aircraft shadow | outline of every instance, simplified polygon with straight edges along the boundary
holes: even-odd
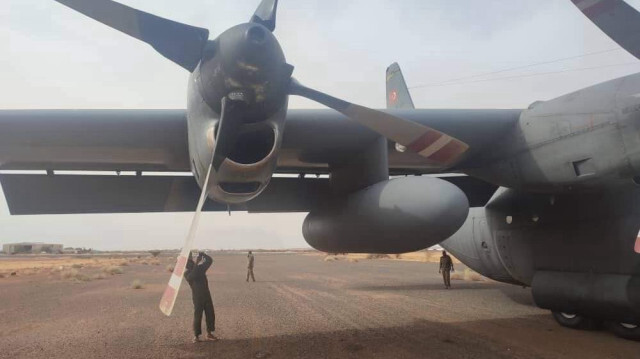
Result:
[[[450,291],[463,290],[498,290],[504,295],[516,303],[523,305],[536,307],[535,303],[531,294],[530,288],[526,288],[494,282],[461,282],[453,281]],[[423,284],[386,285],[382,286],[363,286],[351,287],[349,288],[355,290],[368,291],[437,291],[446,290],[442,284],[438,283],[427,283]]]
[[[446,290],[442,283],[426,283],[424,284],[407,284],[399,285],[365,286],[351,287],[350,289],[369,291],[416,291],[425,290],[429,291],[436,290]],[[504,285],[496,283],[466,282],[452,281],[451,291],[458,290],[465,290],[472,289],[476,290],[489,289],[496,289]]]
[[[559,342],[571,337],[576,332],[560,328],[551,331],[540,328],[548,317],[546,314],[520,317],[452,323],[444,323],[421,320],[409,325],[402,326],[303,333],[265,337],[234,339],[224,339],[224,332],[221,340],[215,342],[187,343],[169,346],[174,350],[184,354],[188,357],[205,358],[217,357],[226,358],[434,358],[442,359],[452,358],[513,358],[513,352],[504,350],[504,342],[497,341],[500,336],[489,336],[480,334],[487,328],[507,328],[512,326],[515,320],[533,329],[524,331],[541,333],[545,340]],[[531,345],[529,336],[525,333],[514,333],[509,346],[525,357],[540,357],[540,346]],[[586,346],[594,346],[593,339],[615,343],[617,339],[607,333],[589,332],[583,337],[579,337],[571,344],[577,354]]]

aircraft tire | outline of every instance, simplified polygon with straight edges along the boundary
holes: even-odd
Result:
[[[614,322],[608,322],[607,325],[608,329],[612,332],[617,336],[621,338],[627,339],[629,340],[640,341],[640,325]]]
[[[552,314],[555,320],[562,326],[573,329],[586,330],[593,330],[598,329],[599,323],[597,320],[579,315],[570,313],[552,311]]]

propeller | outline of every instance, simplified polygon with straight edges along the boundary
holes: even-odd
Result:
[[[571,0],[575,5],[594,23],[608,36],[636,58],[640,59],[640,13],[631,6],[622,0]]]
[[[213,147],[212,156],[202,188],[201,194],[183,247],[174,267],[171,277],[160,302],[159,308],[165,315],[170,316],[172,312],[182,281],[187,261],[193,247],[203,207],[206,201],[208,190],[208,185],[213,172],[218,170],[225,158],[234,147],[238,132],[240,121],[230,121],[230,114],[239,107],[243,106],[244,102],[240,100],[224,97],[221,104],[222,108],[220,120],[218,124],[218,135]]]
[[[221,116],[217,126],[217,133],[215,141],[213,153],[212,166],[215,169],[216,173],[224,161],[231,153],[235,147],[235,144],[240,133],[241,121],[233,121],[234,112],[241,110],[244,105],[244,102],[240,100],[235,100],[225,96],[222,100],[221,111]]]
[[[277,81],[262,81],[266,83],[285,83],[288,87],[284,91],[272,90],[277,96],[296,95],[308,98],[340,112],[349,118],[441,166],[449,166],[458,161],[468,148],[467,144],[435,129],[379,111],[350,103],[302,85],[290,77],[293,66],[283,63]],[[55,0],[116,29],[128,34],[149,44],[166,57],[188,70],[193,71],[203,59],[208,36],[208,30],[179,23],[137,10],[110,0]],[[247,57],[256,57],[265,56],[260,46],[265,47],[265,35],[259,29],[249,27],[244,35],[234,37],[232,43],[237,44],[229,48],[233,58],[225,58],[225,63],[241,63]],[[275,31],[278,0],[262,0],[249,23],[258,24],[272,32]],[[222,158],[230,153],[229,145],[236,141],[225,141],[225,145],[214,156],[215,168],[219,167]],[[242,70],[247,78],[255,78],[260,66],[245,65]],[[222,98],[227,95],[224,91],[237,91],[226,88],[222,91],[218,91],[212,103],[219,109]],[[261,68],[273,69],[278,67],[273,64],[281,59],[262,59],[265,65]],[[236,69],[233,77],[229,76],[227,80],[236,80],[241,76]],[[266,49],[280,48],[274,37],[274,45]],[[226,37],[224,41],[220,40],[221,46],[229,43]],[[225,131],[225,136],[231,136],[232,131]],[[246,47],[241,41],[252,44]],[[220,57],[229,56],[221,53]]]
[[[255,121],[268,118],[286,105],[286,96],[293,95],[302,96],[320,103],[334,110],[434,162],[443,166],[449,166],[458,161],[468,148],[467,144],[435,129],[382,112],[348,102],[302,85],[292,77],[293,67],[285,62],[283,51],[273,33],[275,29],[278,0],[263,0],[248,23],[230,28],[214,40],[208,40],[209,30],[172,21],[126,6],[111,0],[54,0],[91,18],[149,44],[165,57],[191,72],[199,68],[198,79],[202,97],[212,110],[220,114],[211,159],[200,197],[186,240],[160,304],[163,314],[170,315],[176,299],[188,257],[192,248],[202,209],[206,200],[210,177],[215,174],[234,148],[245,121]]]
[[[254,23],[258,23],[264,26],[272,32],[275,30],[276,24],[276,19],[278,0],[263,0],[260,4],[252,17],[250,21]]]
[[[208,184],[212,170],[212,166],[210,163],[205,179],[200,197],[184,244],[178,257],[167,286],[160,301],[159,307],[163,314],[170,317],[181,285],[189,255],[193,247],[203,207],[206,201]]]
[[[304,86],[294,79],[291,80],[290,94],[301,96],[318,102],[343,114],[349,118],[394,141],[406,147],[410,150],[436,163],[447,165],[452,163],[460,157],[468,148],[467,144],[441,132],[423,125],[394,116],[381,111],[371,109],[344,101],[321,92]]]
[[[110,0],[54,0],[104,24],[149,44],[161,54],[170,60],[191,72],[195,69],[201,59],[203,50],[208,39],[209,30],[176,22],[141,11]]]

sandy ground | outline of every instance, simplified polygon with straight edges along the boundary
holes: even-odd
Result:
[[[162,258],[157,265],[132,262],[123,267],[124,273],[86,282],[62,278],[60,273],[49,273],[44,269],[35,274],[7,277],[0,280],[0,358],[381,358],[640,358],[640,344],[619,339],[606,332],[574,331],[557,326],[549,314],[533,305],[529,290],[493,282],[453,281],[453,290],[444,290],[435,264],[392,260],[325,261],[323,256],[291,254],[260,254],[256,256],[256,283],[245,283],[245,259],[242,255],[226,254],[214,256],[215,263],[209,274],[216,310],[219,341],[190,344],[192,307],[189,289],[183,286],[172,317],[164,317],[156,307],[169,275],[166,268],[170,258]],[[96,265],[78,269],[89,277],[102,270]],[[144,289],[131,289],[133,280],[144,282]]]

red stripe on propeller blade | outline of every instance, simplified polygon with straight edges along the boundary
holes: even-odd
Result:
[[[187,259],[185,256],[180,256],[177,261],[175,268],[174,274],[180,277],[182,276],[186,265]]]
[[[454,139],[453,139],[439,150],[428,157],[431,160],[441,163],[449,163],[456,158],[462,153],[466,150],[466,145]]]
[[[416,153],[418,153],[422,151],[434,143],[444,135],[440,132],[429,130],[413,142],[407,146],[408,149]]]
[[[176,289],[170,286],[167,286],[161,300],[160,306],[163,310],[164,312],[165,308],[167,311],[171,306],[175,296]]]

